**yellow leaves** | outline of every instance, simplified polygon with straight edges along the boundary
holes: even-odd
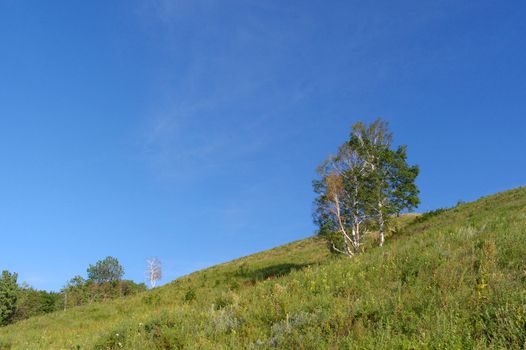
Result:
[[[325,179],[325,181],[327,186],[328,194],[331,197],[338,196],[338,198],[343,191],[343,181],[341,176],[334,172],[330,172]]]

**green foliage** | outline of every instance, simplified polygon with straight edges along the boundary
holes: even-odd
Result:
[[[360,122],[353,125],[349,140],[340,146],[336,155],[330,157],[318,168],[319,178],[313,182],[314,191],[319,195],[315,201],[314,221],[319,227],[319,234],[327,240],[331,251],[353,256],[362,251],[369,231],[374,230],[378,231],[379,245],[383,246],[387,232],[393,229],[393,219],[403,211],[415,208],[419,203],[419,191],[415,183],[420,168],[412,166],[407,163],[407,148],[403,146],[392,149],[392,135],[388,130],[386,121],[379,119],[367,126]]]
[[[146,305],[155,306],[157,306],[161,304],[161,298],[159,294],[157,293],[150,293],[143,295],[142,300]]]
[[[18,275],[15,273],[11,273],[4,269],[0,278],[0,326],[6,325],[11,322],[16,310],[17,296],[18,289],[17,280]]]
[[[407,162],[407,146],[400,146],[395,149],[392,148],[392,135],[389,131],[387,122],[380,118],[367,126],[360,122],[353,125],[351,136],[348,142],[351,147],[357,150],[358,155],[364,159],[368,167],[364,185],[367,189],[367,196],[365,206],[370,206],[364,210],[372,210],[371,215],[380,220],[382,216],[387,217],[391,215],[397,215],[404,210],[410,210],[419,205],[419,191],[415,183],[419,170],[418,166],[410,166]]]
[[[4,325],[17,322],[32,317],[42,315],[56,311],[60,306],[61,297],[59,293],[36,290],[24,283],[20,287],[17,283],[17,274],[4,271],[0,280],[0,325]]]
[[[186,302],[190,302],[195,300],[196,298],[196,292],[194,288],[189,288],[185,294],[184,297],[184,301]]]
[[[69,308],[95,302],[104,302],[109,300],[138,294],[146,290],[147,286],[143,283],[138,284],[130,280],[123,280],[108,282],[95,283],[90,280],[85,280],[78,276],[76,276],[70,281],[62,291],[62,297],[65,303],[64,307]]]
[[[116,258],[109,256],[104,259],[99,261],[94,265],[89,265],[87,271],[89,280],[95,283],[113,282],[121,280],[124,274],[124,270]]]
[[[350,260],[328,254],[322,238],[314,237],[193,273],[166,285],[136,296],[101,303],[93,303],[69,310],[33,318],[0,329],[0,343],[15,349],[70,349],[80,344],[81,348],[118,349],[449,349],[523,349],[526,341],[526,266],[526,189],[522,188],[490,197],[436,214],[419,223],[410,223],[412,216],[404,217],[397,236],[387,241],[383,249],[372,248],[367,252]],[[189,290],[194,290],[198,297],[192,303],[184,300]],[[231,292],[229,284],[235,280],[239,289]],[[154,301],[159,295],[160,303],[146,301],[149,294]],[[262,271],[268,278],[255,278]],[[277,271],[281,273],[267,275],[265,271]],[[302,268],[284,268],[288,264]]]
[[[17,322],[32,317],[46,314],[60,309],[62,298],[60,294],[46,291],[36,290],[28,286],[21,286],[17,292],[17,297],[16,310],[14,315],[12,321]]]
[[[67,309],[89,303],[106,301],[122,297],[131,296],[143,292],[147,289],[144,283],[138,284],[132,281],[127,280],[101,283],[95,283],[89,280],[87,281],[79,276],[75,276],[60,293],[37,290],[26,284],[20,286],[16,285],[16,274],[10,274],[10,290],[15,290],[15,294],[11,294],[11,300],[15,300],[14,306],[7,301],[2,306],[7,309],[10,304],[11,315],[6,318],[5,324],[18,322],[33,317],[47,314],[60,310]],[[7,279],[6,274],[3,278],[4,283]]]

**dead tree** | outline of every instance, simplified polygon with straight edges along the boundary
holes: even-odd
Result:
[[[154,257],[147,259],[147,269],[146,273],[150,284],[150,287],[153,288],[156,286],[157,281],[161,279],[162,277],[162,267],[161,263],[159,259],[155,257]]]

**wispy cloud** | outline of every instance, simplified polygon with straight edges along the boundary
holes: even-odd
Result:
[[[255,4],[238,2],[245,11],[237,14],[236,25],[232,25],[225,16],[215,13],[227,3],[212,1],[170,1],[158,0],[142,7],[152,21],[158,20],[163,24],[157,29],[164,46],[165,54],[173,59],[160,69],[157,86],[159,99],[146,117],[146,125],[143,140],[143,153],[161,176],[179,180],[205,176],[212,170],[216,172],[226,171],[233,162],[240,163],[246,157],[265,148],[272,139],[272,123],[280,109],[303,98],[305,93],[297,85],[289,91],[276,89],[276,83],[280,78],[279,66],[281,53],[291,39],[290,34],[272,35],[279,28],[266,26],[260,18],[256,18],[249,9]],[[186,31],[190,33],[188,38],[181,33]]]
[[[260,150],[266,145],[269,140],[267,134],[259,128],[264,121],[264,117],[253,119],[248,118],[240,120],[231,118],[227,115],[216,114],[215,109],[226,110],[225,104],[234,103],[235,93],[228,96],[212,96],[201,99],[196,99],[192,105],[177,104],[170,106],[148,118],[146,129],[144,134],[143,153],[152,164],[158,174],[162,177],[174,180],[186,180],[205,177],[212,171],[221,172],[223,167],[229,163],[242,161],[244,157]]]

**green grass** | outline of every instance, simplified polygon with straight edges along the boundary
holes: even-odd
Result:
[[[383,248],[372,248],[362,255],[352,259],[330,256],[323,241],[317,238],[310,238],[197,272],[179,279],[167,285],[139,295],[102,304],[94,304],[31,319],[0,329],[0,349],[264,349],[273,348],[296,349],[526,349],[526,188],[520,188],[416,219],[406,217],[401,229],[389,239]]]

